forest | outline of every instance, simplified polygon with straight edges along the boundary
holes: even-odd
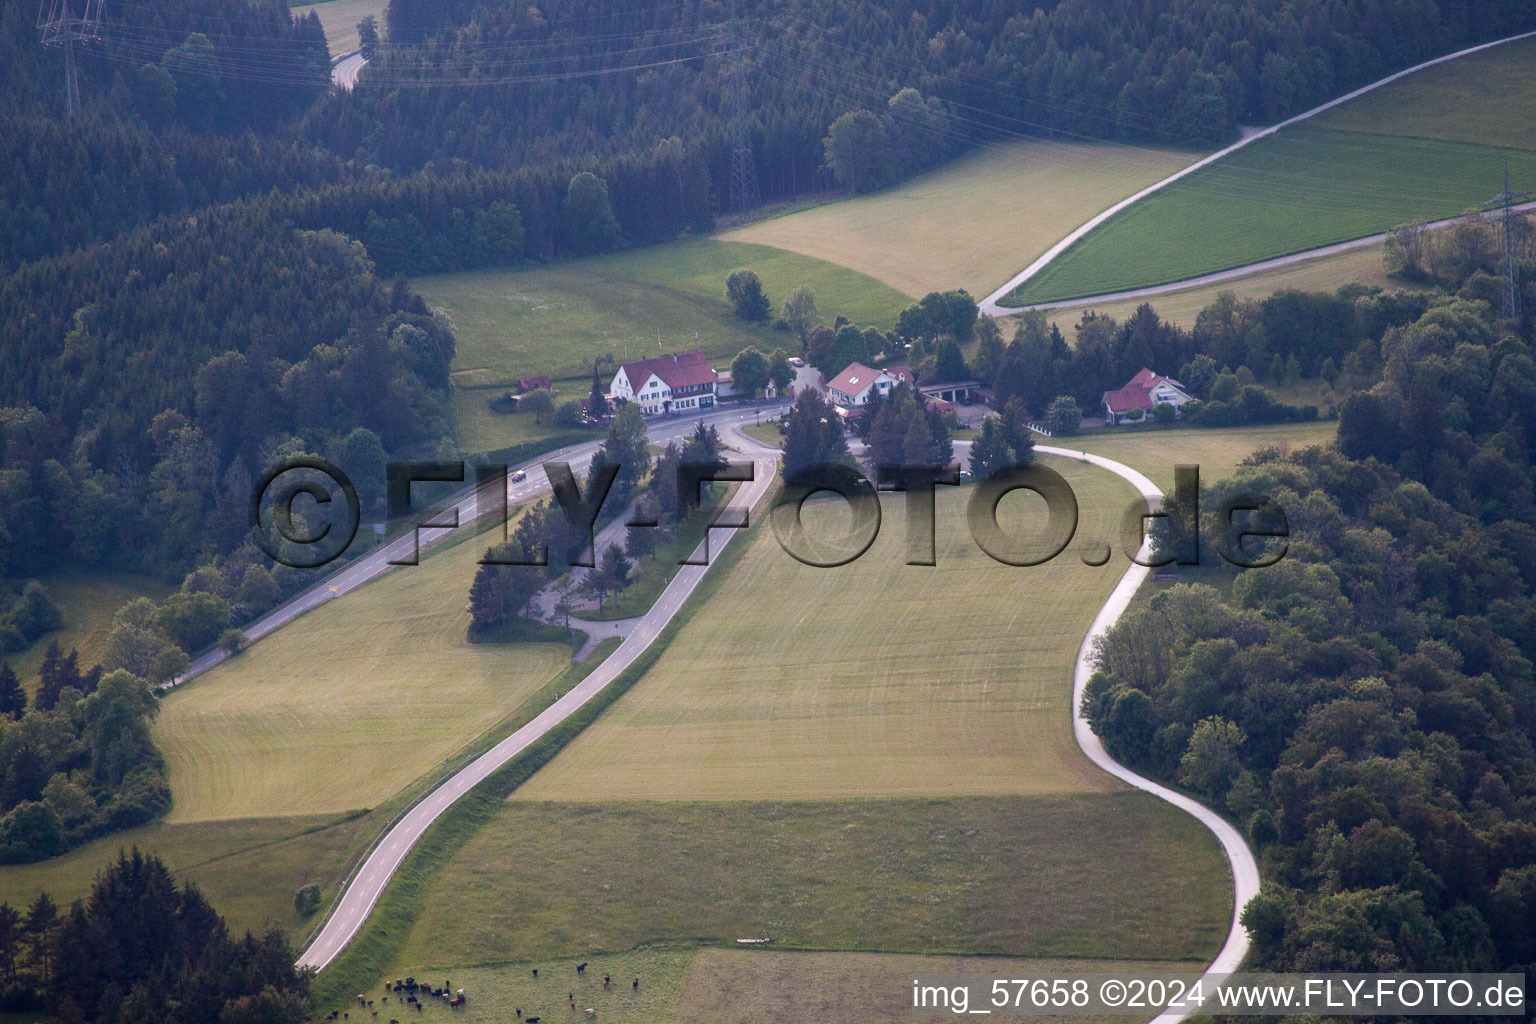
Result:
[[[0,961],[4,974],[0,1010],[27,1013],[46,1012],[51,1020],[66,1022],[164,1022],[168,1024],[297,1024],[308,1019],[310,974],[294,966],[295,953],[281,931],[232,938],[225,923],[192,884],[178,884],[164,863],[135,849],[122,852],[97,878],[88,897],[62,909],[46,892],[23,910],[0,902]]]
[[[1224,806],[1244,828],[1261,857],[1266,889],[1243,911],[1262,970],[1532,970],[1536,955],[1536,636],[1536,530],[1532,527],[1536,408],[1536,365],[1528,338],[1482,303],[1444,296],[1415,318],[1366,339],[1375,379],[1342,403],[1338,449],[1263,450],[1200,495],[1202,563],[1213,564],[1220,505],[1237,493],[1267,494],[1282,508],[1290,534],[1283,559],[1265,568],[1217,571],[1226,580],[1172,585],[1130,614],[1101,642],[1083,710],[1116,758]],[[1156,553],[1171,560],[1178,548],[1164,526]]]

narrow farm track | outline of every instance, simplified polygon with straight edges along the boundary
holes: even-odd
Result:
[[[325,924],[298,960],[299,966],[321,969],[331,962],[359,931],[397,869],[433,822],[474,787],[573,714],[631,665],[661,634],[709,571],[709,565],[683,565],[650,610],[639,619],[615,652],[582,681],[533,720],[460,769],[409,810],[377,843],[353,878]],[[779,452],[745,436],[734,427],[754,413],[712,417],[724,426],[728,441],[754,458],[754,480],[743,484],[729,505],[752,510],[768,492],[774,480]],[[694,554],[701,557],[706,547],[715,556],[737,531],[726,530],[723,538],[705,539]]]
[[[1206,979],[1236,971],[1249,952],[1250,938],[1239,918],[1244,907],[1260,890],[1260,871],[1251,849],[1233,825],[1213,810],[1187,796],[1140,775],[1118,762],[1109,754],[1082,714],[1083,693],[1094,670],[1093,653],[1095,642],[1117,623],[1152,570],[1147,566],[1132,562],[1100,609],[1083,640],[1074,667],[1072,713],[1074,737],[1081,750],[1098,767],[1134,787],[1151,794],[1192,815],[1216,837],[1227,857],[1234,883],[1233,913],[1227,938],[1206,971]],[[1130,483],[1152,508],[1160,504],[1164,493],[1145,475],[1117,461],[1077,450],[1036,444],[1036,452],[1074,459],[1109,471]],[[1157,1017],[1151,1024],[1175,1024],[1196,1012],[1172,1010]],[[970,441],[956,441],[954,447],[968,462]],[[1149,554],[1148,541],[1138,554],[1144,560]]]
[[[1127,569],[1094,620],[1080,648],[1074,670],[1072,712],[1074,735],[1079,747],[1096,765],[1118,778],[1191,814],[1215,835],[1227,857],[1234,880],[1233,914],[1227,939],[1206,972],[1207,977],[1236,971],[1248,953],[1251,938],[1239,919],[1244,906],[1260,891],[1260,874],[1254,855],[1241,834],[1224,818],[1201,803],[1138,774],[1113,759],[1082,714],[1083,692],[1094,670],[1093,646],[1121,617],[1152,569],[1134,562]],[[1128,481],[1150,504],[1161,501],[1163,493],[1149,478],[1124,464],[1099,456],[1052,446],[1036,445],[1037,452],[1074,458],[1107,470]],[[1191,1015],[1195,1011],[1170,1011],[1156,1018],[1153,1024],[1172,1024]],[[1141,555],[1149,555],[1148,544],[1144,544]]]
[[[1432,59],[1385,77],[1276,124],[1248,134],[1236,142],[1193,163],[1101,211],[1057,242],[1038,258],[979,303],[981,314],[994,317],[1011,315],[1032,307],[1007,307],[1000,305],[1003,299],[1022,284],[1033,278],[1090,232],[1135,203],[1257,141],[1422,70],[1517,40],[1536,37],[1536,32],[1526,32],[1464,49]],[[1106,294],[1061,302],[1043,304],[1039,309],[1108,301],[1112,296]],[[1283,265],[1288,256],[1222,272],[1237,276],[1262,269],[1267,265]],[[1141,294],[1158,294],[1157,289],[1137,289],[1132,292],[1115,293],[1121,298],[1134,298]],[[1159,286],[1169,291],[1192,286],[1199,278]],[[1296,255],[1296,261],[1324,253],[1333,246]],[[1345,246],[1371,244],[1365,240],[1341,243]],[[1217,275],[1205,275],[1218,280],[1225,280]]]

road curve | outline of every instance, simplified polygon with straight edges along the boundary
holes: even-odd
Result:
[[[1228,860],[1234,879],[1234,908],[1227,939],[1206,972],[1207,976],[1234,972],[1246,956],[1250,945],[1249,935],[1239,919],[1246,903],[1260,892],[1260,872],[1250,847],[1231,823],[1205,805],[1167,787],[1143,777],[1113,759],[1082,714],[1083,692],[1094,670],[1093,646],[1119,619],[1152,569],[1132,562],[1093,621],[1080,648],[1074,670],[1072,718],[1075,738],[1082,751],[1098,766],[1131,785],[1156,796],[1194,816],[1217,837]],[[1036,445],[1037,452],[1075,458],[1107,470],[1128,481],[1149,503],[1164,496],[1158,487],[1143,474],[1114,460],[1059,447]],[[1190,1015],[1194,1011],[1171,1011],[1156,1018],[1154,1024],[1172,1024]]]
[[[409,555],[413,541],[408,532],[371,551],[242,628],[247,642],[258,640],[310,610],[351,591],[393,568],[389,561]],[[601,438],[549,452],[512,468],[528,471],[527,480],[509,485],[509,502],[513,504],[535,498],[550,490],[545,474],[534,470],[546,461],[566,461],[582,469],[601,444]],[[652,421],[647,428],[651,442],[662,444],[690,433],[697,422],[721,425],[760,413],[773,415],[788,407],[783,402],[768,406],[758,406],[748,414],[736,409],[699,416]],[[221,663],[229,656],[220,648],[210,648],[192,660],[187,670],[162,689],[171,689]],[[456,509],[459,522],[467,524],[477,518],[474,492],[469,488],[452,497],[442,510]],[[453,534],[451,529],[420,529],[419,544],[422,551]]]
[[[1246,135],[1234,143],[1195,162],[1103,210],[1056,243],[1024,269],[979,303],[981,314],[994,317],[1010,315],[1032,307],[1003,307],[1000,301],[1021,284],[1035,276],[1086,234],[1132,204],[1256,141],[1421,70],[1503,44],[1536,36],[1536,30],[1473,46],[1429,60],[1380,79],[1278,123]]]
[[[1260,874],[1254,855],[1241,834],[1224,818],[1200,802],[1138,774],[1113,759],[1082,714],[1083,693],[1094,670],[1093,651],[1095,641],[1115,625],[1152,569],[1133,562],[1127,569],[1095,617],[1079,649],[1074,669],[1072,711],[1074,738],[1086,756],[1100,768],[1136,788],[1152,794],[1195,817],[1214,834],[1226,855],[1234,880],[1233,914],[1226,941],[1204,973],[1207,979],[1235,971],[1249,952],[1250,938],[1239,918],[1243,908],[1260,890]],[[1035,452],[1071,458],[1110,471],[1130,483],[1149,503],[1162,501],[1163,493],[1147,476],[1121,463],[1077,450],[1036,444]],[[1157,1017],[1152,1024],[1175,1024],[1195,1011],[1170,1011]],[[969,454],[970,442],[955,442],[955,448]]]
[[[298,959],[298,966],[323,969],[355,936],[407,854],[435,820],[462,796],[579,709],[637,659],[666,627],[708,572],[708,565],[683,565],[650,610],[641,618],[617,649],[579,684],[522,727],[456,772],[411,808],[393,825],[368,855],[320,931]],[[734,422],[726,422],[726,432],[734,443],[754,457],[754,480],[742,485],[730,503],[732,507],[754,508],[773,484],[779,453],[739,433]],[[710,547],[711,562],[736,531],[729,530]],[[737,421],[753,415],[736,413]]]
[[[369,62],[359,49],[338,56],[333,63],[332,74],[333,83],[343,89],[349,91],[355,87],[360,70]]]

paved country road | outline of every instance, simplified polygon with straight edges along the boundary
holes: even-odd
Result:
[[[1022,312],[1024,307],[1005,307],[999,303],[1020,285],[1034,277],[1086,234],[1129,206],[1171,184],[1188,176],[1259,139],[1272,135],[1287,127],[1315,116],[1383,86],[1421,70],[1509,42],[1536,36],[1536,32],[1526,32],[1468,48],[1435,58],[1385,77],[1276,124],[1245,135],[1238,141],[1189,165],[1107,208],[1071,232],[1002,286],[979,302],[981,314],[996,317]],[[1108,301],[1107,297],[1099,296],[1084,301]],[[1169,288],[1189,286],[1189,281]]]
[[[248,642],[258,640],[315,607],[342,596],[393,568],[389,560],[408,557],[412,546],[411,533],[407,533],[374,550],[249,624],[243,631]],[[602,440],[598,437],[590,442],[558,449],[511,468],[527,471],[527,479],[520,483],[509,483],[509,503],[524,502],[550,491],[547,476],[536,468],[546,461],[569,461],[576,472],[583,473]],[[777,415],[789,406],[784,402],[757,406],[747,413],[737,409],[701,416],[653,421],[647,425],[651,442],[664,445],[667,441],[679,439],[691,432],[699,421],[718,426],[759,416]],[[227,653],[215,647],[198,655],[168,689],[182,684],[227,659]],[[471,488],[456,495],[442,509],[457,508],[460,523],[468,524],[476,518],[475,497]],[[452,535],[453,530],[424,528],[418,532],[422,551]]]
[[[349,91],[355,87],[361,68],[369,62],[358,50],[341,55],[333,62],[332,77],[333,83],[345,90]]]
[[[650,610],[638,622],[613,653],[576,686],[539,715],[485,753],[475,758],[408,810],[385,834],[365,859],[317,936],[299,957],[298,964],[319,969],[328,965],[356,934],[407,854],[428,828],[452,804],[579,709],[633,663],[662,632],[707,573],[709,566],[682,566]],[[741,434],[734,426],[756,414],[736,411],[704,418],[725,427],[726,440],[753,457],[754,481],[742,484],[730,502],[731,507],[752,509],[766,495],[774,480],[779,452]],[[726,530],[701,543],[696,555],[708,544],[712,563],[737,530]],[[688,420],[686,430],[698,420]]]
[[[1074,667],[1072,710],[1074,738],[1086,756],[1106,772],[1191,814],[1215,835],[1226,856],[1234,879],[1233,914],[1225,943],[1206,970],[1206,977],[1235,972],[1248,953],[1251,939],[1239,920],[1243,908],[1260,890],[1260,873],[1253,853],[1240,833],[1224,817],[1197,801],[1138,774],[1113,759],[1082,714],[1083,693],[1094,670],[1093,654],[1095,642],[1116,624],[1151,571],[1149,567],[1132,562],[1095,617],[1081,645]],[[1160,506],[1163,493],[1147,476],[1119,462],[1074,449],[1036,444],[1035,452],[1074,459],[1106,470],[1128,481],[1152,507]],[[1152,1024],[1176,1024],[1197,1010],[1164,1012]],[[956,441],[953,447],[968,466],[971,441]],[[1145,543],[1140,554],[1144,559],[1149,551]]]
[[[1094,670],[1093,653],[1095,641],[1109,630],[1125,611],[1152,569],[1132,562],[1096,616],[1080,648],[1074,670],[1072,709],[1074,736],[1082,751],[1099,767],[1135,787],[1159,797],[1195,817],[1216,836],[1228,860],[1234,879],[1233,915],[1225,943],[1207,970],[1207,975],[1235,972],[1248,953],[1251,940],[1239,917],[1246,903],[1260,892],[1260,873],[1253,853],[1240,833],[1224,818],[1205,805],[1138,774],[1113,759],[1082,714],[1083,692]],[[1127,480],[1151,504],[1161,504],[1162,492],[1148,477],[1111,459],[1059,447],[1036,445],[1037,452],[1074,458],[1107,470]],[[1174,1024],[1196,1011],[1170,1011],[1157,1017],[1153,1024]]]

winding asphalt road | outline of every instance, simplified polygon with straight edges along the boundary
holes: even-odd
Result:
[[[343,54],[336,58],[333,64],[332,75],[333,83],[343,89],[349,91],[355,87],[360,71],[368,62],[360,50]]]
[[[1085,755],[1102,770],[1191,814],[1216,836],[1228,861],[1234,881],[1233,913],[1226,941],[1204,973],[1207,980],[1236,971],[1250,948],[1250,937],[1240,921],[1241,910],[1260,890],[1260,876],[1257,861],[1242,835],[1227,820],[1208,807],[1176,791],[1143,777],[1112,758],[1081,712],[1085,688],[1094,671],[1093,653],[1095,642],[1117,623],[1152,569],[1132,561],[1097,614],[1080,647],[1074,669],[1072,711],[1074,738]],[[1078,450],[1037,444],[1036,452],[1074,459],[1109,471],[1130,483],[1153,509],[1161,506],[1163,493],[1148,477],[1122,463]],[[1175,1024],[1195,1011],[1170,1011],[1156,1018],[1152,1024]],[[955,441],[954,448],[968,464],[970,441]],[[1150,555],[1148,541],[1139,553],[1143,561]]]
[[[389,560],[407,557],[412,549],[412,536],[407,533],[374,550],[249,624],[244,631],[247,642],[258,640],[310,610],[340,597],[395,567]],[[600,439],[555,450],[508,470],[525,470],[528,478],[520,483],[509,483],[509,503],[519,503],[549,492],[547,476],[536,468],[549,460],[568,462],[582,472],[601,443]],[[735,409],[697,417],[662,420],[647,424],[651,442],[661,444],[688,435],[700,420],[710,425],[722,426],[759,415],[774,415],[789,407],[784,402],[756,407],[747,414]],[[459,522],[467,525],[477,517],[475,496],[471,487],[448,499],[432,519],[456,508]],[[227,659],[225,651],[216,648],[201,653],[171,685],[180,685]],[[419,545],[423,551],[453,534],[451,529],[422,528],[419,532]]]
[[[1385,77],[1276,124],[1247,134],[1238,141],[1195,162],[1103,210],[1056,243],[1023,270],[979,303],[981,314],[996,317],[1011,315],[1032,307],[1004,307],[1000,302],[1018,286],[1034,277],[1080,239],[1116,214],[1142,199],[1259,140],[1421,70],[1507,43],[1536,36],[1536,32],[1526,32],[1461,50],[1432,59]],[[1111,301],[1109,295],[1073,300],[1074,304]],[[1265,265],[1285,265],[1274,260],[1235,270],[1246,272],[1261,269]],[[1163,286],[1167,291],[1190,286],[1196,279]],[[1308,258],[1308,254],[1297,254],[1298,259]],[[1124,298],[1135,297],[1124,293],[1117,293]],[[1314,250],[1311,255],[1321,254],[1322,250]]]
[[[410,849],[441,814],[479,783],[569,717],[625,670],[651,645],[688,599],[710,568],[706,565],[679,567],[678,572],[651,609],[637,622],[618,648],[582,681],[534,719],[459,770],[407,811],[374,847],[352,879],[324,926],[298,960],[299,966],[324,968],[354,937]],[[723,425],[727,441],[754,458],[754,481],[742,484],[730,502],[730,507],[752,509],[766,495],[774,480],[779,452],[756,442],[735,428],[756,413],[734,412],[705,419]],[[736,531],[726,530],[723,538],[702,541],[696,557],[708,544],[712,562]]]
[[[1132,562],[1096,616],[1080,648],[1074,670],[1072,719],[1075,739],[1088,758],[1110,774],[1191,814],[1216,836],[1228,860],[1234,881],[1234,907],[1227,940],[1205,972],[1207,977],[1235,972],[1249,951],[1250,939],[1239,918],[1243,908],[1260,890],[1260,874],[1254,855],[1241,834],[1225,819],[1205,805],[1138,774],[1113,759],[1081,713],[1085,688],[1094,670],[1093,652],[1095,641],[1107,632],[1127,609],[1151,568]],[[1110,471],[1129,482],[1149,502],[1149,508],[1160,507],[1163,494],[1155,484],[1144,475],[1114,460],[1060,447],[1037,445],[1036,452],[1074,458]],[[1171,1011],[1156,1018],[1153,1024],[1175,1024],[1195,1011]],[[1149,554],[1149,544],[1144,544],[1141,554],[1144,560]]]

